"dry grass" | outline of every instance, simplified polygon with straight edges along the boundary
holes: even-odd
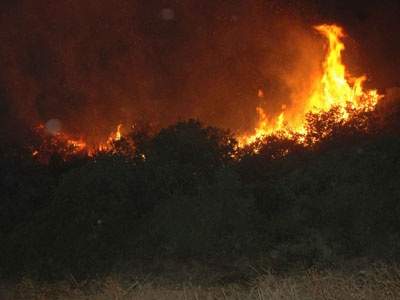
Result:
[[[393,266],[379,265],[369,269],[351,272],[346,270],[326,271],[311,270],[288,276],[281,276],[270,274],[262,275],[249,283],[208,286],[201,286],[188,283],[173,284],[169,283],[159,283],[145,279],[141,280],[133,279],[123,279],[116,277],[111,277],[99,280],[76,282],[71,276],[70,280],[51,284],[40,284],[28,278],[24,278],[16,284],[6,283],[0,284],[0,299],[34,299],[38,300],[59,299],[94,300],[123,299],[139,299],[143,300],[158,299],[172,299],[176,300],[197,299],[258,299],[282,299],[297,299],[301,300],[314,299],[376,299],[400,299],[400,266]]]

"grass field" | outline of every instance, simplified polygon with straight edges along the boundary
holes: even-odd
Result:
[[[54,283],[39,283],[29,278],[23,278],[15,283],[1,282],[0,287],[0,299],[34,299],[38,300],[59,299],[84,299],[97,300],[120,299],[139,299],[143,300],[158,299],[269,299],[297,299],[301,300],[308,299],[386,299],[400,299],[400,267],[381,264],[371,265],[366,268],[345,268],[323,271],[314,269],[303,271],[288,275],[263,274],[247,282],[207,284],[197,284],[189,282],[183,282],[175,283],[170,280],[166,281],[158,278],[145,278],[139,279],[132,276],[112,276],[101,279],[77,282],[72,276],[67,280]]]

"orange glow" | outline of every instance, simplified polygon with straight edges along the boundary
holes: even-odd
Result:
[[[289,137],[295,133],[302,134],[306,133],[305,125],[306,121],[306,115],[308,112],[317,113],[324,111],[328,111],[334,107],[339,107],[341,115],[338,119],[344,119],[349,118],[345,108],[350,104],[350,107],[359,111],[372,111],[381,97],[376,90],[364,90],[362,86],[367,76],[354,77],[350,76],[346,71],[341,59],[341,53],[345,48],[344,44],[341,40],[344,36],[342,28],[336,25],[324,25],[314,26],[315,30],[326,38],[328,42],[327,53],[322,64],[323,71],[322,76],[315,78],[307,100],[305,99],[305,108],[291,107],[291,111],[296,111],[290,117],[286,117],[285,112],[287,105],[283,102],[281,106],[282,111],[277,118],[272,118],[265,113],[264,109],[260,106],[256,108],[259,118],[255,131],[252,135],[243,135],[238,138],[241,145],[246,144],[250,144],[263,137],[279,132],[284,134]],[[259,89],[258,96],[263,98],[263,92]]]
[[[39,124],[34,130],[41,139],[41,143],[36,145],[30,145],[31,155],[41,162],[46,162],[53,153],[56,152],[61,155],[64,159],[78,154],[85,150],[86,146],[86,142],[81,138],[73,138],[69,137],[66,133],[62,132],[50,133],[46,130],[44,124]]]
[[[53,133],[49,133],[45,131],[45,127],[43,124],[39,124],[35,129],[39,136],[42,136],[43,140],[43,144],[33,148],[31,151],[33,157],[37,157],[44,156],[44,160],[48,159],[48,155],[55,151],[64,156],[64,158],[75,155],[82,152],[86,152],[89,156],[93,156],[96,152],[107,151],[112,150],[112,143],[121,139],[122,135],[121,132],[122,124],[119,124],[115,133],[111,132],[106,142],[98,144],[96,148],[90,149],[87,148],[87,145],[83,138],[73,138],[69,137],[66,133],[62,132]]]
[[[251,144],[270,135],[277,134],[291,138],[296,135],[297,140],[307,146],[305,137],[307,133],[306,127],[307,123],[306,117],[308,112],[319,114],[336,108],[339,113],[336,121],[346,120],[349,116],[346,107],[361,112],[372,111],[381,97],[376,90],[366,90],[362,87],[367,76],[354,77],[348,74],[341,58],[341,52],[346,48],[341,40],[344,36],[343,29],[336,25],[324,24],[312,27],[326,40],[326,54],[321,64],[321,69],[315,78],[311,78],[310,85],[302,89],[296,89],[299,93],[297,102],[288,100],[279,104],[280,110],[273,115],[269,115],[265,107],[269,100],[276,101],[275,99],[266,99],[266,92],[259,88],[257,95],[259,104],[256,108],[258,120],[253,133],[237,136],[239,147]],[[37,131],[47,135],[44,140],[49,144],[31,149],[32,156],[38,157],[47,150],[49,146],[53,145],[53,149],[60,150],[66,155],[76,154],[83,151],[91,157],[99,152],[114,150],[115,142],[121,140],[122,136],[121,132],[122,124],[118,124],[115,133],[111,132],[108,138],[94,146],[88,146],[82,138],[72,139],[62,132],[52,133],[45,133],[43,123],[37,127]],[[306,65],[303,72],[289,79],[293,82],[301,82],[297,76],[303,76],[307,70]],[[312,58],[313,53],[309,53]]]
[[[113,132],[110,133],[108,138],[107,141],[99,144],[93,149],[89,149],[88,154],[89,156],[93,156],[96,152],[108,151],[112,149],[113,148],[113,144],[116,140],[117,141],[121,140],[122,135],[121,133],[121,129],[123,125],[124,124],[118,124],[117,127],[117,129],[115,133]]]
[[[121,130],[120,132],[122,125],[123,124],[119,124],[117,127],[117,130],[115,136],[115,140],[117,141],[121,139]]]
[[[350,102],[352,108],[356,108],[362,110],[372,110],[375,106],[379,98],[379,96],[376,90],[364,91],[362,85],[367,76],[355,77],[347,76],[345,68],[341,60],[341,51],[345,49],[344,45],[340,40],[344,35],[341,27],[334,25],[322,25],[313,27],[327,38],[329,42],[328,54],[323,64],[324,72],[323,76],[320,80],[316,82],[312,92],[307,110],[316,112],[316,109],[328,110],[334,106],[346,107],[346,103]]]
[[[73,152],[73,153],[77,153],[84,150],[86,146],[86,142],[81,139],[79,140],[70,139],[67,141],[67,145],[72,147],[74,149]]]

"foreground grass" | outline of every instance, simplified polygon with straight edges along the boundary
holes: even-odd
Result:
[[[330,271],[307,270],[290,275],[281,275],[267,274],[261,275],[250,282],[244,283],[209,285],[197,285],[190,283],[163,283],[159,280],[142,279],[143,280],[112,277],[96,280],[76,282],[72,277],[68,280],[50,284],[38,283],[28,278],[24,278],[16,283],[0,283],[0,299],[35,299],[39,300],[58,299],[85,299],[96,300],[119,299],[139,299],[143,300],[154,299],[261,299],[322,299],[400,299],[400,266],[391,266],[380,264],[369,268],[349,271],[345,269]]]
[[[141,279],[124,279],[117,277],[112,277],[96,280],[77,282],[73,279],[50,284],[38,283],[28,278],[24,278],[16,283],[0,283],[0,299],[34,299],[38,300],[57,299],[85,299],[96,300],[119,299],[139,299],[143,300],[154,299],[274,299],[358,299],[400,299],[400,266],[391,266],[379,264],[369,268],[355,271],[346,270],[344,269],[331,271],[310,270],[291,275],[279,275],[269,274],[261,275],[250,282],[244,283],[209,285],[196,285],[189,282],[185,283],[163,283],[159,280]]]

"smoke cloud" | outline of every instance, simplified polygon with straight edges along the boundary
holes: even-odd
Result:
[[[328,1],[325,6],[309,1],[263,1],[259,0],[239,1],[194,1],[163,0],[145,1],[73,0],[65,1],[22,0],[4,2],[0,7],[0,115],[3,137],[12,129],[13,134],[41,123],[50,125],[51,130],[60,130],[85,136],[89,144],[104,138],[121,123],[126,127],[142,120],[154,122],[159,126],[169,125],[181,118],[195,117],[208,124],[230,129],[234,132],[252,130],[257,119],[255,108],[261,104],[271,116],[277,115],[285,104],[288,113],[297,113],[290,108],[301,106],[313,78],[320,70],[324,53],[322,37],[310,26],[323,22],[341,22],[353,29],[345,31],[358,37],[364,35],[369,24],[376,22],[380,24],[369,36],[377,47],[371,55],[376,61],[383,51],[391,51],[390,44],[380,45],[378,35],[384,23],[375,20],[385,12],[370,14],[371,7],[365,8],[367,19],[352,20],[351,7],[344,16],[335,1]],[[371,62],[367,70],[386,79],[397,74],[374,66]],[[350,48],[364,61],[361,55],[368,55],[355,46]],[[259,88],[264,91],[264,99],[257,98]],[[361,63],[352,61],[355,71]],[[364,46],[365,38],[359,45]]]

